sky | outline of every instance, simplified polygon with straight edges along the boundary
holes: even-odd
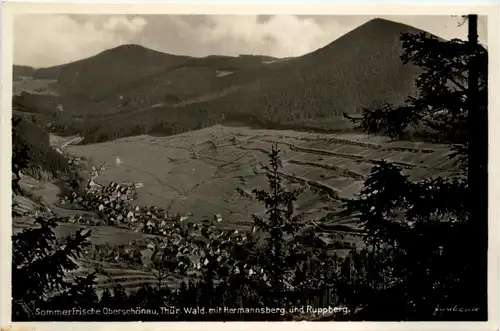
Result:
[[[315,16],[257,15],[247,16],[213,15],[84,15],[59,14],[31,14],[16,16],[14,20],[14,63],[39,68],[71,62],[95,55],[104,50],[125,44],[137,44],[166,53],[191,56],[255,54],[279,57],[299,56],[308,53],[324,46],[373,18],[375,16]],[[467,35],[467,24],[460,25],[462,18],[455,16],[377,16],[382,18],[414,26],[446,39],[458,38],[465,39]],[[486,44],[486,18],[480,17],[478,26],[480,43]]]

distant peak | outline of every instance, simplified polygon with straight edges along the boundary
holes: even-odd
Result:
[[[114,48],[109,49],[108,51],[113,51],[138,50],[150,50],[143,46],[136,44],[123,44],[125,45],[120,45]]]
[[[397,23],[397,22],[390,20],[377,17],[378,18],[371,19],[373,20],[368,21],[368,23],[370,22],[377,23],[375,22],[384,23]]]
[[[358,27],[358,29],[361,28],[367,28],[365,27],[381,29],[380,28],[386,29],[401,30],[403,30],[401,32],[405,31],[406,30],[421,30],[417,28],[403,23],[402,23],[382,18],[374,18],[365,23]]]
[[[125,55],[132,54],[151,54],[155,53],[160,54],[166,54],[161,52],[147,48],[143,46],[136,44],[123,44],[125,45],[120,45],[116,47],[105,50],[99,54],[121,54]]]
[[[134,56],[134,57],[143,55],[148,56],[173,56],[173,55],[155,50],[136,44],[123,44],[125,45],[120,45],[116,47],[105,50],[96,55],[109,55],[114,56],[125,57]]]
[[[378,41],[384,43],[393,41],[400,38],[403,33],[416,33],[427,32],[412,26],[402,23],[381,18],[375,18],[370,20],[350,31],[323,47],[313,52],[317,54],[327,54],[332,47],[341,47],[337,49],[347,49],[353,45],[353,43],[372,42]]]

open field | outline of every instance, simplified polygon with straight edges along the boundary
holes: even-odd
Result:
[[[153,271],[142,270],[123,266],[123,265],[94,260],[81,260],[77,262],[80,267],[79,270],[69,273],[69,277],[78,275],[89,270],[100,270],[96,280],[98,285],[97,290],[98,295],[100,295],[104,289],[111,289],[117,285],[121,285],[128,292],[134,292],[145,285],[157,286],[158,282]],[[169,288],[174,289],[178,287],[182,278],[173,274],[167,279],[163,280],[163,284],[168,284]]]
[[[50,85],[55,83],[57,80],[43,79],[35,79],[31,77],[19,77],[18,79],[13,81],[13,95],[20,95],[24,91],[32,93],[53,94],[53,93],[50,89]]]
[[[305,191],[295,207],[295,211],[302,214],[308,219],[317,219],[339,208],[343,199],[354,197],[359,191],[374,162],[382,158],[397,163],[414,179],[450,173],[453,169],[453,164],[447,157],[449,151],[446,146],[415,142],[388,141],[384,138],[367,136],[360,134],[316,134],[304,132],[264,130],[253,130],[243,127],[226,127],[218,125],[213,127],[169,137],[140,136],[125,138],[110,142],[89,145],[67,146],[68,154],[90,158],[97,164],[105,162],[106,168],[95,181],[104,184],[111,182],[139,182],[144,185],[139,191],[138,204],[169,208],[171,212],[185,214],[192,211],[195,219],[211,218],[216,212],[223,216],[223,225],[232,228],[247,228],[250,224],[250,214],[263,212],[262,207],[250,198],[252,189],[267,187],[267,181],[260,168],[260,163],[267,163],[267,154],[273,143],[278,143],[282,151],[283,173],[288,187],[305,186]]]
[[[59,223],[55,230],[54,230],[57,237],[65,237],[73,234],[80,229],[84,228],[92,231],[89,241],[93,244],[100,245],[104,244],[117,245],[126,245],[131,241],[154,237],[155,236],[139,232],[134,232],[132,230],[109,226],[85,226],[77,224],[67,223]],[[13,233],[16,233],[24,229],[38,227],[34,223],[33,219],[26,217],[17,217],[13,219]]]

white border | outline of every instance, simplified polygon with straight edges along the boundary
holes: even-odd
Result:
[[[0,188],[0,249],[2,265],[0,272],[0,325],[3,330],[90,330],[162,330],[166,328],[170,330],[198,330],[202,328],[232,331],[255,328],[273,330],[280,328],[291,330],[441,330],[465,331],[474,330],[499,330],[498,320],[499,315],[498,296],[499,264],[498,225],[499,211],[497,203],[500,197],[499,168],[498,157],[500,137],[499,122],[499,50],[498,46],[500,5],[452,5],[382,4],[370,3],[354,5],[347,5],[316,3],[301,4],[293,3],[255,4],[158,3],[21,3],[16,1],[1,4],[1,49],[0,130],[3,134],[0,140]],[[10,172],[11,156],[11,135],[6,133],[11,131],[10,117],[11,113],[13,49],[13,19],[16,14],[44,14],[62,13],[71,14],[216,14],[249,15],[263,14],[338,15],[459,15],[474,13],[488,16],[488,48],[490,56],[489,111],[489,181],[489,246],[488,263],[489,321],[480,323],[456,322],[400,322],[396,323],[352,322],[337,323],[325,322],[279,322],[275,323],[257,322],[210,322],[196,323],[180,322],[66,323],[10,323],[10,285],[11,275],[9,266],[11,259],[11,176]]]

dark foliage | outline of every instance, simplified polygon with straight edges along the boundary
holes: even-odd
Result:
[[[487,105],[487,85],[488,53],[482,46],[478,45],[474,49],[472,58],[469,42],[456,39],[449,41],[440,40],[430,35],[422,33],[417,35],[406,34],[401,37],[405,51],[401,57],[404,63],[412,63],[422,69],[422,73],[417,76],[416,83],[419,92],[418,97],[408,97],[406,105],[394,108],[387,104],[380,108],[374,109],[364,109],[359,125],[361,129],[371,134],[377,133],[386,135],[392,138],[400,137],[403,132],[411,127],[438,142],[450,143],[456,152],[452,157],[457,157],[460,162],[467,163],[467,147],[470,140],[468,126],[469,101],[467,96],[468,92],[469,62],[473,61],[478,64],[475,69],[478,73],[478,91],[476,103],[477,112],[485,114]]]
[[[67,280],[67,273],[78,268],[75,260],[81,256],[86,244],[86,240],[90,235],[90,231],[86,232],[79,230],[72,237],[68,237],[63,245],[58,244],[53,228],[57,226],[55,218],[48,218],[39,217],[35,220],[39,227],[22,231],[12,237],[13,256],[12,261],[12,305],[13,320],[23,320],[37,315],[37,309],[49,309],[55,307],[71,307],[75,305],[91,305],[96,299],[93,286],[93,274],[86,277],[78,277],[72,281]]]
[[[27,168],[29,160],[28,155],[28,144],[21,138],[21,134],[19,131],[19,124],[21,120],[20,117],[12,120],[12,171],[15,176],[12,180],[12,188],[14,193],[20,193],[21,189],[19,185],[20,177],[21,170]]]
[[[47,172],[54,176],[69,174],[70,170],[69,164],[65,157],[56,152],[51,146],[49,140],[49,134],[35,124],[24,118],[14,115],[12,120],[13,144],[13,171],[17,176],[21,170],[37,176],[42,170]]]
[[[268,234],[265,266],[270,274],[273,290],[279,293],[284,290],[284,277],[287,267],[287,262],[290,258],[290,250],[286,248],[285,235],[294,236],[299,228],[301,219],[297,216],[293,216],[293,205],[301,191],[297,191],[286,192],[281,184],[281,177],[278,171],[282,165],[279,156],[279,151],[277,145],[274,145],[269,155],[270,165],[261,165],[267,174],[269,186],[269,191],[257,190],[253,191],[257,200],[261,202],[266,208],[266,212],[267,220],[255,215],[252,216],[256,229],[260,230]]]
[[[372,246],[373,254],[384,257],[375,261],[380,286],[374,284],[370,286],[364,308],[355,318],[370,320],[487,320],[486,285],[486,275],[487,219],[485,213],[487,178],[484,171],[480,176],[481,162],[484,168],[486,144],[483,138],[487,129],[485,120],[487,105],[487,51],[475,43],[457,40],[443,41],[423,34],[402,36],[405,52],[401,58],[405,63],[411,61],[423,69],[416,81],[420,96],[408,98],[408,105],[393,109],[388,105],[379,109],[365,109],[359,126],[367,132],[396,137],[411,125],[427,132],[435,141],[452,144],[455,153],[450,156],[459,161],[461,171],[452,177],[430,179],[411,183],[396,166],[383,161],[374,167],[359,198],[348,203],[347,208],[352,211],[361,213],[361,221],[368,233],[367,242]],[[468,147],[475,143],[477,159],[470,159]],[[476,77],[475,84],[470,82],[471,75]],[[472,15],[470,19],[473,23],[477,17]],[[471,68],[471,62],[478,64]]]

